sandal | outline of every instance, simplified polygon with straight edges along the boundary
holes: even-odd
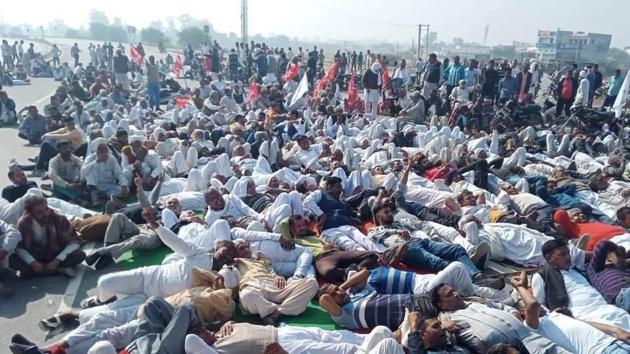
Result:
[[[102,304],[98,299],[96,295],[83,299],[80,303],[80,307],[81,309],[85,309],[102,305]]]
[[[38,325],[41,330],[47,332],[51,331],[57,328],[62,325],[62,322],[58,313],[53,315],[40,321]]]
[[[95,296],[88,297],[84,299],[80,302],[80,307],[81,309],[85,309],[94,307],[108,304],[117,300],[117,296],[114,296],[110,299],[103,302],[99,301],[97,295],[93,295]]]

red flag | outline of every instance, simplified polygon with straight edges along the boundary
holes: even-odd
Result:
[[[289,70],[283,75],[282,80],[285,82],[295,79],[299,74],[299,65],[292,63],[290,66]]]
[[[260,86],[254,81],[256,80],[252,80],[252,82],[249,87],[249,92],[247,102],[249,104],[259,96],[260,92]]]
[[[338,64],[336,61],[328,70],[324,76],[317,82],[313,95],[314,96],[318,95],[320,91],[325,89],[328,84],[335,78],[337,74]]]
[[[130,53],[132,60],[136,62],[139,65],[141,65],[143,61],[143,57],[133,45],[130,45]]]
[[[177,76],[175,77],[179,77],[180,74],[183,69],[183,64],[180,55],[177,55],[173,67],[173,73]]]

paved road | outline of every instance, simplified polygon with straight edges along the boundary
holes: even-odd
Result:
[[[21,333],[38,344],[43,343],[51,344],[63,336],[63,329],[48,333],[38,330],[38,323],[41,319],[52,315],[61,309],[77,309],[79,301],[86,296],[94,294],[94,288],[101,272],[83,268],[80,265],[78,278],[70,279],[63,276],[53,276],[28,280],[16,279],[11,276],[6,277],[6,284],[15,290],[15,295],[8,298],[0,298],[0,353],[7,353],[11,336],[16,333]],[[8,162],[12,157],[21,163],[27,163],[27,158],[32,157],[38,154],[38,148],[30,146],[23,140],[18,138],[15,128],[0,128],[0,187],[8,184],[7,172]],[[16,105],[18,110],[25,106],[34,104],[41,109],[48,101],[51,94],[58,87],[58,83],[51,79],[41,78],[34,78],[30,86],[4,87],[9,96],[16,101]],[[70,62],[69,51],[70,47],[74,41],[65,39],[47,39],[51,42],[58,44],[63,53],[61,60]],[[87,45],[90,41],[78,41],[80,47],[84,50],[81,61],[87,60]],[[150,54],[158,54],[157,48],[146,47],[146,51]],[[45,44],[36,44],[37,51],[45,51]],[[116,270],[115,266],[107,269],[107,273]]]

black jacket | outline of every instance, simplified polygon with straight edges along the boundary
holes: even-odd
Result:
[[[364,75],[362,79],[362,81],[364,88],[371,89],[379,89],[380,87],[378,84],[378,75],[372,71],[371,70],[367,70]]]

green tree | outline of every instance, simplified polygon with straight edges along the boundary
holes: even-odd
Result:
[[[160,30],[153,28],[149,27],[141,30],[140,35],[141,41],[152,45],[156,45],[161,42],[166,45],[167,41],[166,35]]]
[[[181,30],[178,34],[178,38],[180,46],[185,46],[191,44],[195,48],[200,47],[203,43],[211,41],[210,36],[204,32],[201,28],[193,27],[188,27]]]

